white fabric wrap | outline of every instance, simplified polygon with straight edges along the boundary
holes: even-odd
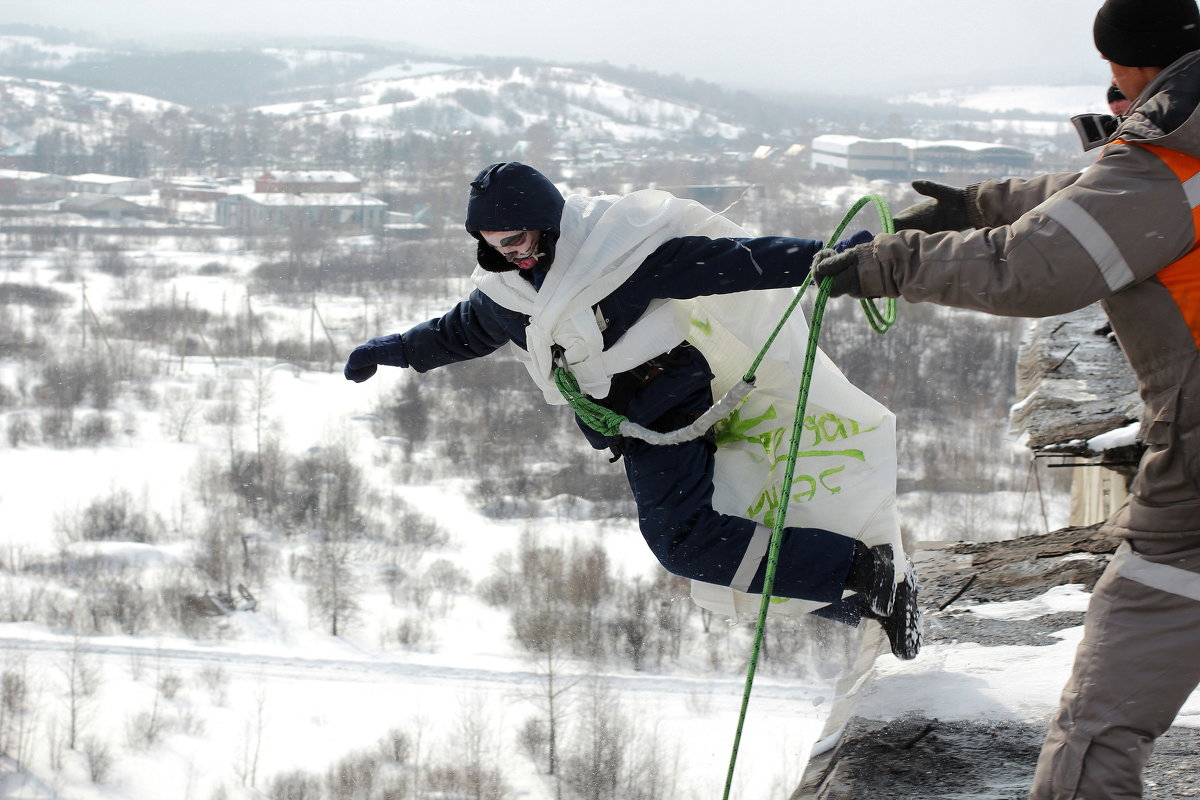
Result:
[[[560,345],[584,392],[601,399],[608,394],[610,377],[674,347],[686,338],[703,353],[714,375],[713,396],[721,399],[737,384],[794,297],[793,289],[776,289],[655,302],[643,317],[606,353],[593,307],[629,278],[652,251],[676,236],[745,237],[743,229],[692,201],[681,200],[661,191],[645,190],[623,197],[568,197],[555,262],[539,292],[517,274],[475,271],[473,278],[481,290],[499,304],[529,316],[528,354],[514,347],[551,404],[565,403],[552,381],[552,345]],[[897,510],[895,418],[888,409],[852,385],[823,352],[818,350],[790,499],[779,496],[808,335],[808,323],[798,308],[756,372],[754,391],[718,424],[713,506],[719,512],[750,518],[768,529],[785,506],[787,526],[820,527],[873,544],[888,542],[903,554]],[[760,598],[731,587],[692,581],[692,597],[700,606],[729,615],[757,613]],[[808,613],[822,604],[778,599],[771,612],[792,615]],[[742,570],[752,575],[763,555],[751,542]]]
[[[610,393],[611,378],[673,348],[687,338],[691,316],[690,301],[655,300],[637,322],[605,352],[601,328],[593,308],[630,278],[651,253],[669,240],[680,236],[743,237],[747,235],[740,227],[694,201],[680,199],[659,190],[642,190],[623,197],[603,195],[595,197],[569,196],[565,203],[553,266],[539,291],[515,272],[493,273],[477,267],[472,277],[479,289],[500,305],[531,317],[526,330],[527,350],[514,349],[550,404],[566,404],[553,379],[553,345],[562,347],[566,361],[585,394],[602,399]]]

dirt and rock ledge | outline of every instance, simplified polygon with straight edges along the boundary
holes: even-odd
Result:
[[[944,721],[914,716],[887,722],[853,717],[838,748],[811,763],[792,800],[963,800],[1025,800],[1047,723]],[[1063,529],[1049,534],[1005,542],[936,544],[920,549],[916,555],[927,617],[927,642],[975,642],[986,646],[1051,644],[1055,640],[1050,633],[1082,624],[1083,613],[1057,613],[1022,621],[990,620],[968,613],[963,607],[982,603],[1031,599],[1060,584],[1082,584],[1090,591],[1119,543],[1101,536],[1096,527]],[[1160,739],[1145,773],[1146,800],[1200,797],[1200,729],[1175,727]]]

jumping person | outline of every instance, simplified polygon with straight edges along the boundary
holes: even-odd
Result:
[[[512,162],[489,165],[471,182],[465,228],[477,241],[476,289],[448,313],[403,332],[376,338],[352,350],[344,374],[355,383],[370,379],[379,364],[423,371],[487,355],[510,342],[523,350],[531,375],[551,400],[556,391],[550,377],[555,357],[566,357],[583,390],[600,403],[649,429],[669,432],[692,422],[712,404],[712,370],[702,353],[687,341],[687,317],[681,331],[667,301],[801,285],[821,242],[785,237],[733,238],[683,234],[687,214],[731,224],[701,206],[652,189],[627,196],[564,197],[546,177],[528,165]],[[710,435],[681,444],[654,445],[629,437],[605,437],[580,422],[584,435],[596,449],[611,449],[623,456],[644,539],[667,571],[696,580],[760,594],[765,579],[767,528],[751,519],[720,513],[713,508],[715,446]],[[915,581],[907,565],[907,580],[898,579],[891,545],[868,547],[853,538],[820,528],[786,527],[773,594],[829,604],[824,614],[853,625],[863,616],[880,621],[898,658],[914,658],[920,645]]]

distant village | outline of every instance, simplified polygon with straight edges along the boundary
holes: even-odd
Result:
[[[180,177],[161,180],[91,173],[65,176],[14,169],[0,169],[0,203],[21,203],[29,214],[51,212],[105,220],[154,220],[175,224],[202,223],[247,233],[280,231],[298,227],[316,227],[348,232],[391,233],[420,236],[426,227],[410,213],[390,212],[385,202],[364,192],[362,179],[345,171],[303,170],[265,172],[250,180],[235,178]]]
[[[245,234],[281,232],[305,227],[344,233],[384,234],[404,238],[420,238],[428,232],[428,206],[405,212],[391,210],[385,201],[367,192],[362,178],[347,171],[312,169],[267,170],[252,178],[189,175],[159,179],[92,173],[65,176],[21,169],[19,159],[0,157],[0,204],[7,206],[3,215],[11,217],[54,214],[109,221],[149,220],[170,225],[202,225]],[[919,177],[969,173],[1028,174],[1034,169],[1034,153],[1014,146],[953,140],[875,139],[829,133],[814,138],[809,146],[760,147],[745,156],[756,160],[807,159],[812,170],[860,176],[869,180],[908,180]],[[663,187],[703,201],[724,199],[720,187]]]

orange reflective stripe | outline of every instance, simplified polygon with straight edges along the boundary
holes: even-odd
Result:
[[[1190,156],[1178,151],[1152,144],[1136,143],[1137,145],[1155,154],[1171,169],[1181,183],[1185,182],[1200,173],[1200,159]],[[1123,140],[1116,140],[1122,143],[1128,143]]]
[[[1200,159],[1161,146],[1146,144],[1137,145],[1155,154],[1174,173],[1181,184],[1200,174]],[[1192,211],[1194,231],[1197,243],[1200,243],[1200,207],[1192,207]]]
[[[1110,144],[1120,144],[1135,145],[1147,150],[1157,156],[1175,175],[1181,184],[1186,182],[1200,173],[1200,159],[1185,154],[1178,151],[1156,145],[1140,143],[1132,143],[1122,139],[1117,139]],[[1193,226],[1195,241],[1200,245],[1200,206],[1192,207]]]
[[[1186,255],[1161,270],[1155,275],[1169,291],[1192,335],[1197,347],[1200,348],[1200,207],[1192,207],[1194,236],[1196,243]],[[1200,159],[1177,151],[1151,144],[1133,143],[1153,153],[1173,172],[1181,184],[1200,174]],[[1132,144],[1119,139],[1112,143]]]
[[[1188,327],[1198,348],[1200,348],[1200,249],[1193,249],[1183,257],[1157,273],[1157,278],[1169,291]]]

